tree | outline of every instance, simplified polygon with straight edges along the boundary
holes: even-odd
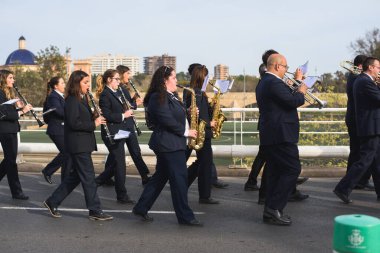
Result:
[[[36,58],[36,62],[38,66],[37,70],[34,71],[26,69],[21,66],[16,66],[14,70],[18,85],[22,94],[27,100],[30,103],[35,107],[42,106],[44,101],[45,101],[47,88],[47,83],[52,77],[57,76],[61,76],[65,78],[67,75],[67,71],[65,57],[59,53],[58,47],[51,45],[45,49],[38,52]],[[66,53],[69,53],[70,49],[66,49]]]
[[[51,45],[45,49],[41,50],[37,53],[36,61],[39,66],[39,73],[42,79],[45,83],[49,81],[52,77],[56,76],[67,77],[67,72],[66,61],[64,56],[60,54],[58,47]],[[70,49],[66,49],[66,54],[70,53]]]
[[[16,66],[14,70],[17,82],[17,86],[19,87],[20,92],[25,98],[31,104],[36,107],[42,105],[45,99],[46,95],[46,84],[42,85],[43,83],[41,77],[37,71],[25,70],[20,66]]]
[[[359,54],[380,58],[380,30],[379,28],[375,28],[371,31],[367,32],[364,38],[360,38],[358,39],[354,42],[352,42],[350,46],[353,52],[358,55]]]

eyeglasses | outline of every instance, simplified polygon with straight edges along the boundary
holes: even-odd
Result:
[[[165,66],[164,73],[164,75],[169,68],[168,66]]]
[[[120,81],[122,79],[118,78],[110,78],[115,80],[117,81]]]
[[[279,64],[277,65],[283,66],[287,71],[289,68],[289,66],[288,65]]]

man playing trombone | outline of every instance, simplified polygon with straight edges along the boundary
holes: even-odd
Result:
[[[264,222],[279,225],[291,225],[292,222],[290,217],[283,214],[283,210],[287,204],[288,198],[294,187],[301,170],[299,155],[297,144],[299,137],[299,120],[297,112],[297,107],[303,105],[305,101],[304,95],[307,93],[307,85],[301,84],[294,93],[285,82],[284,84],[283,78],[288,68],[286,58],[279,54],[273,54],[268,58],[267,71],[264,75],[256,91],[257,101],[260,114],[259,133],[260,131],[260,145],[262,146],[267,163],[267,193],[263,217]]]

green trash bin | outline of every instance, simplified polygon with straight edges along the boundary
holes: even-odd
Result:
[[[365,215],[357,214],[351,215],[343,215],[335,217],[334,231],[333,246],[333,253],[380,253],[380,220],[377,218]]]

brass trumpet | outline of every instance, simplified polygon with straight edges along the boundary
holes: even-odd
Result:
[[[341,67],[347,70],[353,74],[355,75],[359,75],[362,71],[362,69],[357,66],[356,66],[350,61],[342,61],[340,64]]]
[[[310,104],[318,104],[318,108],[320,109],[324,108],[327,104],[327,102],[322,100],[321,100],[313,94],[308,90],[307,90],[305,95],[304,96],[306,101]],[[296,90],[302,83],[302,81],[294,80],[296,79],[292,78],[285,74],[285,78],[286,78],[292,82],[296,86],[290,86],[293,91],[297,91]]]

